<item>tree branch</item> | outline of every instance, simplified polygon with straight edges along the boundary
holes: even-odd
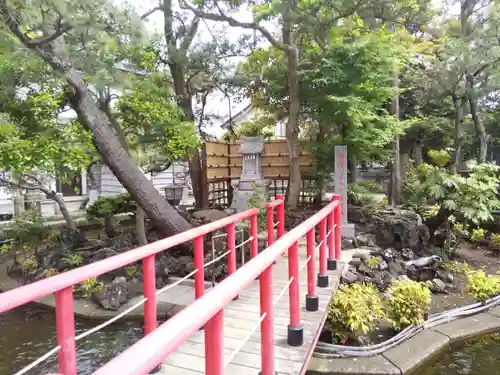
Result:
[[[181,49],[185,51],[189,48],[197,32],[199,24],[200,18],[201,17],[195,16],[191,25],[188,31],[185,35],[181,43]]]
[[[145,13],[141,16],[141,20],[143,20],[147,18],[154,13],[163,9],[162,6],[158,6],[153,8],[152,9]]]
[[[47,36],[35,38],[30,40],[27,45],[35,47],[44,45],[50,43],[69,31],[74,27],[68,22],[63,22],[61,18],[57,22],[56,31],[52,34]]]
[[[225,22],[234,27],[238,27],[251,30],[256,30],[260,32],[269,42],[272,46],[283,51],[287,51],[289,47],[276,39],[272,35],[268,30],[257,23],[253,22],[242,22],[235,19],[224,14],[219,7],[219,14],[212,13],[203,11],[191,5],[185,0],[179,0],[179,4],[182,9],[190,10],[194,14],[198,17],[214,21],[221,22]]]

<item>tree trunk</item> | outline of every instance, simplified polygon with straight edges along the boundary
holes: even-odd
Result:
[[[486,133],[485,128],[483,124],[478,115],[478,111],[477,98],[476,91],[474,85],[474,79],[471,74],[467,74],[467,95],[469,103],[471,115],[474,125],[476,132],[476,136],[479,142],[479,148],[478,163],[485,163],[487,158],[488,141],[488,137]]]
[[[208,189],[203,177],[203,171],[201,163],[201,157],[199,149],[195,148],[188,157],[190,175],[195,203],[196,208],[203,209],[208,207]],[[192,106],[192,98],[187,89],[185,79],[186,79],[183,65],[176,63],[170,63],[169,66],[171,74],[173,78],[175,91],[178,105],[183,111],[183,117],[184,121],[194,122],[195,118]]]
[[[287,190],[287,208],[292,209],[297,208],[299,202],[301,186],[301,177],[299,153],[299,130],[298,119],[300,108],[299,88],[298,79],[298,50],[292,38],[293,17],[297,6],[297,0],[290,0],[284,7],[282,15],[283,19],[282,36],[285,47],[285,52],[287,59],[287,80],[289,101],[288,114],[288,120],[286,128],[286,134],[289,157],[289,178]]]
[[[286,134],[290,166],[289,171],[289,175],[287,205],[288,209],[293,209],[297,208],[299,201],[301,186],[301,177],[299,151],[299,135],[298,116],[300,108],[300,100],[298,94],[298,84],[297,69],[298,51],[295,47],[287,51],[288,63],[288,68],[287,77],[289,89],[289,109],[288,113],[289,117],[286,129]]]
[[[64,201],[63,197],[54,192],[53,192],[49,195],[51,196],[47,195],[48,198],[54,200],[57,204],[62,215],[66,223],[67,228],[73,230],[77,230],[77,228],[72,216],[71,215]]]
[[[110,169],[133,198],[144,210],[163,234],[170,235],[190,229],[190,225],[173,207],[169,205],[143,173],[133,162],[131,158],[111,129],[109,122],[93,100],[87,86],[75,69],[67,67],[62,73],[74,91],[71,100],[72,107],[77,113],[80,120],[93,134],[93,143]]]
[[[447,219],[451,214],[447,209],[446,210],[442,204],[438,212],[435,216],[428,219],[423,223],[428,227],[429,231],[430,238],[432,238],[435,233]]]
[[[455,174],[457,173],[457,169],[460,163],[461,163],[463,142],[462,137],[462,132],[463,110],[463,102],[461,103],[458,97],[454,94],[452,94],[452,99],[454,107],[455,116],[454,123],[455,128],[454,135],[454,142],[455,150],[453,156],[452,163],[450,167],[450,171]]]
[[[148,244],[147,239],[145,227],[145,215],[144,211],[141,207],[137,206],[136,213],[136,224],[137,240],[139,245],[142,246]]]
[[[392,205],[396,205],[401,204],[402,200],[402,185],[400,161],[400,139],[399,135],[396,135],[393,144],[393,161],[391,167],[391,178],[389,202]],[[394,97],[391,104],[391,111],[395,117],[399,120],[399,73],[395,70],[393,79]]]
[[[417,141],[414,146],[414,156],[415,166],[417,166],[417,167],[421,165],[423,161],[423,156],[422,145]]]
[[[324,167],[325,166],[321,165],[317,167],[319,168],[319,172],[317,175],[317,185],[318,191],[317,189],[316,195],[314,199],[314,203],[319,205],[322,201],[323,195],[325,188],[325,178],[326,174],[325,173]],[[316,139],[316,143],[322,145],[325,141],[325,128],[320,123]]]
[[[348,167],[350,172],[349,177],[349,183],[356,184],[359,180],[359,175],[357,165],[356,157],[348,152]]]

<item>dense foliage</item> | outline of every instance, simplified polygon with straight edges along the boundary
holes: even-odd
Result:
[[[411,280],[405,281],[394,281],[387,291],[384,300],[384,306],[386,315],[392,326],[396,330],[400,330],[411,325],[417,325],[423,323],[430,309],[431,299],[431,291],[425,284]]]

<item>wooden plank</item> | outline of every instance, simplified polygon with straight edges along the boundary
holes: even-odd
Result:
[[[260,325],[256,327],[260,318],[259,281],[255,280],[246,290],[240,292],[239,298],[228,305],[224,310],[224,357],[227,362],[234,350],[240,349],[225,370],[225,374],[238,375],[256,375],[261,367]],[[290,347],[287,343],[287,328],[289,320],[288,290],[284,293],[281,299],[275,306],[275,314],[273,318],[275,345],[275,369],[278,374],[296,375],[301,373],[307,365],[314,341],[324,319],[329,301],[333,292],[337,288],[339,271],[328,272],[331,279],[329,288],[316,288],[316,292],[320,299],[319,312],[306,312],[305,307],[305,297],[301,304],[301,322],[304,328],[304,344],[300,347]],[[205,334],[203,330],[194,334],[175,352],[165,362],[165,371],[160,372],[161,375],[183,374],[190,375],[204,373],[205,369]],[[273,293],[276,298],[287,284],[288,266],[286,257],[282,257],[273,267]],[[300,275],[299,288],[301,297],[307,293],[307,275]],[[305,246],[299,246],[301,265],[305,260]]]
[[[261,358],[260,353],[256,354],[250,353],[242,350],[235,355],[231,360],[230,364],[240,366],[250,367],[255,369],[256,374],[261,368]],[[295,356],[296,360],[289,358],[276,358],[276,367],[282,368],[279,373],[288,374],[296,374],[300,371],[302,364],[303,356]],[[200,343],[196,343],[188,341],[179,348],[175,353],[182,353],[203,358],[205,353],[205,345]],[[229,361],[234,349],[228,349],[224,348],[224,360],[226,364]],[[230,365],[225,368],[228,369]]]

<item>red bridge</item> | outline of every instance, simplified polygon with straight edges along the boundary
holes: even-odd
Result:
[[[258,218],[259,210],[255,208],[94,263],[0,294],[0,313],[7,311],[55,293],[57,334],[57,346],[41,358],[16,374],[22,375],[53,354],[58,356],[60,375],[77,375],[76,342],[118,319],[118,317],[79,335],[75,336],[73,304],[73,285],[142,260],[144,284],[143,299],[129,310],[144,305],[144,321],[145,337],[96,371],[93,375],[142,375],[154,372],[167,375],[224,374],[245,375],[304,374],[325,321],[328,303],[338,283],[341,242],[341,218],[340,197],[335,196],[333,201],[314,215],[285,234],[283,197],[267,204],[268,247],[258,253]],[[155,289],[155,254],[193,240],[195,270],[183,279],[160,290]],[[190,277],[194,277],[196,300],[162,325],[157,325],[156,296]],[[225,228],[228,250],[217,259],[204,265],[203,236]],[[238,269],[236,259],[237,246],[235,224],[249,219],[251,260]],[[227,256],[228,277],[205,293],[205,268],[212,262],[218,261]],[[314,239],[317,226],[319,234],[319,243]],[[277,240],[273,235],[277,228]]]

